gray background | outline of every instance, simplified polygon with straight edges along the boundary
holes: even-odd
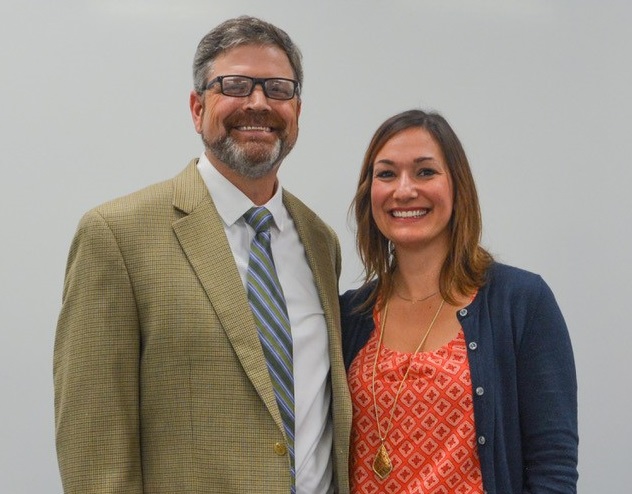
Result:
[[[285,28],[303,50],[306,76],[299,143],[282,167],[282,183],[312,206],[339,234],[345,259],[341,290],[358,284],[360,272],[347,210],[354,191],[362,156],[372,132],[387,116],[412,107],[441,110],[460,135],[471,160],[482,201],[486,245],[500,260],[540,273],[551,285],[567,319],[576,355],[580,388],[580,492],[628,493],[631,432],[628,407],[631,337],[625,316],[631,295],[629,166],[632,71],[630,67],[632,4],[621,1],[396,0],[223,2],[185,0],[57,1],[1,0],[0,5],[0,129],[2,156],[2,218],[0,372],[0,493],[61,493],[54,448],[52,350],[68,246],[82,212],[99,203],[176,174],[203,149],[189,116],[190,65],[197,42],[213,26],[228,17],[245,13],[256,14]]]

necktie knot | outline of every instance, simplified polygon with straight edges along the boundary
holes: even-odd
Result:
[[[257,234],[270,229],[273,219],[272,215],[266,207],[262,206],[250,208],[243,216],[248,225],[249,225],[254,229]]]

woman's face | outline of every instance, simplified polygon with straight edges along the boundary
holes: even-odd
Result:
[[[401,131],[390,138],[377,154],[374,163],[371,190],[372,214],[377,226],[384,236],[393,242],[396,248],[423,248],[433,245],[441,246],[447,249],[449,238],[448,227],[453,208],[453,188],[448,168],[441,149],[429,132],[419,126]]]

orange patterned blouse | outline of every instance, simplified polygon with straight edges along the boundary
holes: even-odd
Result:
[[[470,373],[464,336],[462,330],[455,339],[434,352],[422,352],[415,355],[394,351],[381,347],[375,380],[376,398],[382,435],[386,430],[397,390],[412,357],[411,369],[398,399],[385,445],[393,467],[389,475],[382,481],[373,470],[373,463],[380,444],[376,423],[372,385],[373,366],[379,339],[379,330],[375,329],[367,343],[356,356],[349,370],[348,378],[353,402],[353,420],[351,454],[351,494],[405,493],[458,494],[483,493],[480,465],[475,443],[474,417]],[[375,328],[380,328],[379,313],[374,311]]]

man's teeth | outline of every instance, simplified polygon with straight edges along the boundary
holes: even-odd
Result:
[[[269,127],[255,126],[242,126],[238,128],[240,129],[238,130],[247,131],[261,131],[270,132],[271,128]]]
[[[400,218],[407,218],[420,217],[426,215],[428,211],[427,209],[422,209],[424,210],[406,211],[394,211],[392,212],[393,216]]]

